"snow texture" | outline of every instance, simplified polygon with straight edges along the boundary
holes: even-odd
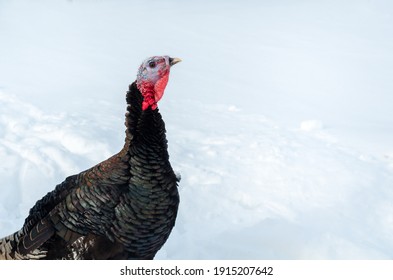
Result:
[[[33,204],[68,176],[83,171],[120,150],[124,140],[125,93],[129,84],[134,81],[141,60],[153,55],[169,55],[182,58],[183,62],[173,68],[168,86],[159,107],[166,123],[172,167],[183,177],[180,184],[181,203],[177,223],[167,243],[156,257],[161,259],[393,259],[393,115],[391,107],[393,103],[393,4],[389,1],[306,1],[256,1],[178,1],[174,0],[154,1],[56,0],[0,1],[0,237],[19,229]]]

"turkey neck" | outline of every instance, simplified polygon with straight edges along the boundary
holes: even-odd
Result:
[[[126,99],[128,103],[125,123],[127,128],[125,145],[122,151],[123,155],[127,157],[129,161],[131,170],[131,176],[142,177],[147,181],[152,182],[156,182],[155,178],[163,174],[168,175],[168,173],[173,172],[169,162],[169,156],[167,150],[167,143],[165,125],[158,108],[154,109],[148,108],[142,111],[142,105],[144,101],[142,94],[138,89],[134,81],[127,93]]]
[[[125,122],[126,128],[126,136],[124,150],[130,151],[130,148],[135,146],[142,147],[165,160],[168,160],[167,145],[165,125],[157,106],[151,106],[144,110],[141,108],[146,105],[146,101],[137,87],[136,82],[133,82],[130,86],[126,96],[127,106],[127,110]]]

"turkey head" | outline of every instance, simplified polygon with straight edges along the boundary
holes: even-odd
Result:
[[[168,82],[171,65],[172,66],[182,60],[178,58],[172,58],[168,56],[155,56],[146,59],[141,65],[138,72],[137,77],[137,86],[142,94],[144,99],[142,105],[142,110],[148,109],[149,107],[154,111],[157,107],[157,103],[162,97],[166,86]]]

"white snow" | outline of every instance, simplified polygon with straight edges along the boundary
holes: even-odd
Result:
[[[301,130],[309,132],[311,131],[320,130],[323,128],[323,123],[321,121],[315,120],[306,120],[302,122],[301,121],[300,128]]]
[[[181,204],[176,225],[170,238],[156,258],[163,259],[393,259],[393,115],[391,107],[393,103],[393,4],[389,1],[306,1],[256,1],[176,1],[122,1],[74,0],[0,1],[0,237],[9,234],[20,228],[30,208],[40,198],[68,176],[84,170],[116,153],[122,147],[124,135],[125,90],[134,79],[140,62],[148,56],[166,54],[182,58],[183,62],[173,68],[169,84],[159,107],[166,123],[172,167],[183,177],[180,184]]]

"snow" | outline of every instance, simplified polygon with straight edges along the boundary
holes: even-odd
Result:
[[[74,0],[0,1],[0,237],[20,228],[30,208],[40,198],[68,176],[84,170],[116,153],[124,141],[125,90],[135,78],[139,63],[148,56],[166,54],[182,58],[183,62],[173,67],[166,93],[158,105],[166,123],[172,167],[183,177],[180,184],[181,205],[176,225],[169,240],[157,255],[158,259],[391,259],[393,255],[393,136],[392,127],[393,5],[390,1],[284,1],[175,1],[122,1]]]

